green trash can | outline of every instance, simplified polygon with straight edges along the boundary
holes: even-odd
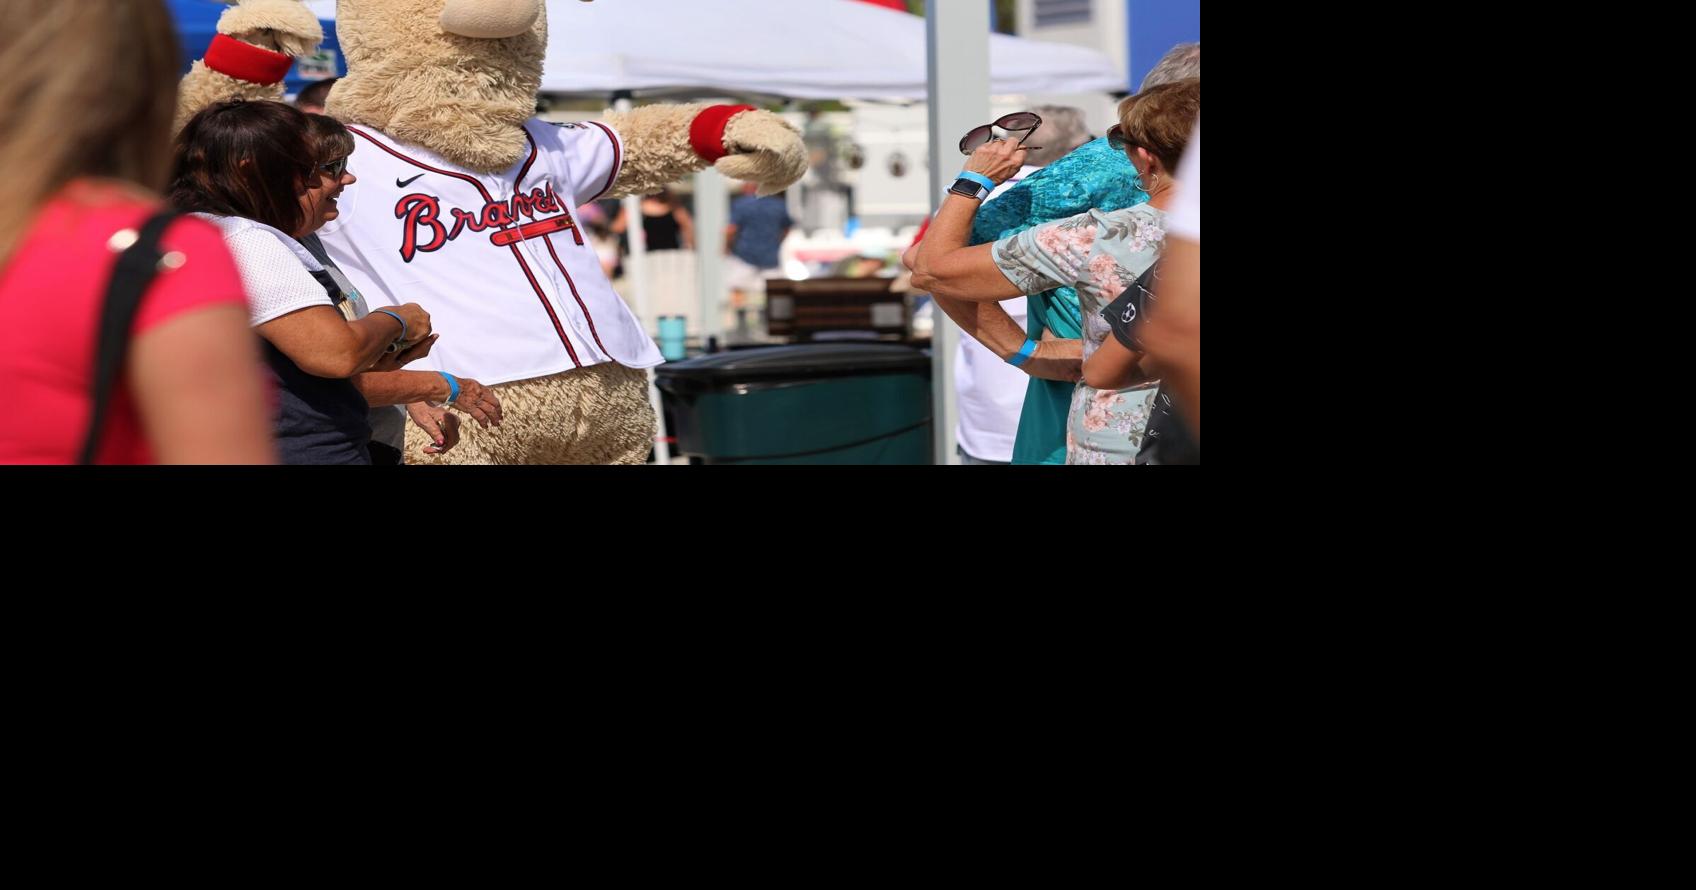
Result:
[[[657,367],[656,384],[664,396],[677,451],[705,464],[932,464],[930,358],[927,353],[903,345],[875,343],[828,343],[736,350]]]

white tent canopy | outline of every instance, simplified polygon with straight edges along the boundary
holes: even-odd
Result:
[[[924,100],[927,87],[925,19],[853,0],[602,0],[590,4],[572,0],[549,0],[549,44],[542,88],[544,92],[609,94],[616,91],[703,90],[805,99]],[[1068,93],[1126,90],[1126,75],[1105,54],[1074,46],[996,35],[990,37],[991,94]],[[334,19],[334,0],[316,0],[310,5],[324,19]]]

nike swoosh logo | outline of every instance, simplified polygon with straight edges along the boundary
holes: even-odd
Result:
[[[404,181],[397,178],[397,188],[404,188],[421,178],[425,174],[419,174]]]

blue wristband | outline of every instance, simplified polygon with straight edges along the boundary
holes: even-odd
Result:
[[[1031,357],[1038,345],[1036,340],[1031,339],[1027,339],[1018,352],[1006,359],[1006,362],[1014,366],[1021,366]]]
[[[391,316],[401,324],[401,333],[389,346],[387,352],[393,352],[397,351],[400,344],[405,342],[407,338],[408,328],[406,322],[399,314],[387,309],[378,309],[373,312]]]
[[[445,372],[437,371],[446,380],[450,387],[450,392],[448,398],[440,404],[444,406],[453,404],[459,396],[461,390],[459,382],[451,375]]]
[[[966,179],[976,183],[988,190],[993,191],[998,185],[988,177],[978,173],[967,171],[963,171],[958,174],[957,179]]]

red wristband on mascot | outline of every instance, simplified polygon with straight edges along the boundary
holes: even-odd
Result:
[[[697,155],[708,162],[715,162],[729,154],[724,145],[724,134],[730,118],[742,112],[756,109],[750,105],[720,105],[709,107],[698,114],[690,126],[690,145]]]
[[[240,80],[265,85],[280,83],[284,80],[293,64],[293,59],[288,55],[248,44],[224,34],[216,34],[204,56],[205,64],[212,70]]]

